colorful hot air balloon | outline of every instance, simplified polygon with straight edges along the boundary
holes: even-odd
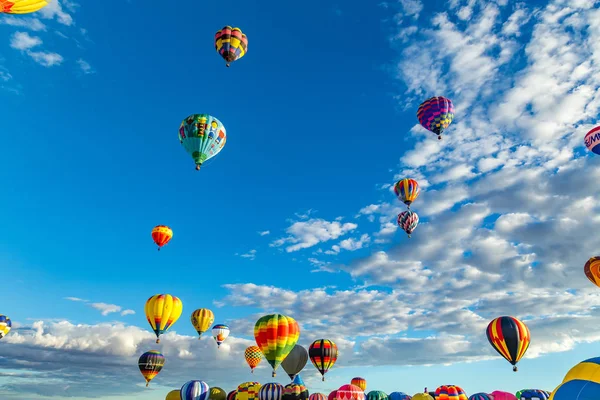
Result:
[[[530,343],[530,333],[528,327],[522,322],[516,318],[508,316],[503,316],[495,319],[490,322],[487,328],[486,334],[489,342],[495,350],[513,365],[513,372],[518,370],[516,365],[526,352]]]
[[[281,365],[291,379],[294,380],[297,374],[301,372],[306,365],[308,361],[309,356],[307,350],[303,346],[296,344],[290,352],[282,362]]]
[[[1,339],[7,335],[10,331],[12,326],[12,323],[9,317],[0,314],[0,339]]]
[[[247,347],[244,354],[246,362],[247,362],[251,369],[251,373],[253,373],[253,371],[259,364],[262,359],[262,352],[261,352],[259,347],[257,346],[250,346],[248,347]]]
[[[180,142],[188,153],[192,156],[196,164],[196,170],[200,170],[201,164],[215,156],[222,150],[226,142],[226,130],[223,124],[216,118],[207,114],[194,114],[187,117],[181,124],[179,130],[179,138]]]
[[[0,0],[0,13],[17,14],[26,14],[35,12],[43,8],[48,5],[48,1],[44,0]]]
[[[282,400],[282,396],[284,391],[284,386],[280,384],[276,383],[267,383],[260,388],[258,398],[259,396],[259,400]]]
[[[395,184],[394,191],[399,200],[406,204],[409,209],[411,204],[416,200],[420,193],[420,189],[417,181],[413,179],[406,178],[399,181]]]
[[[485,393],[476,393],[468,398],[468,400],[492,400],[492,397]]]
[[[593,400],[600,399],[600,357],[596,357],[584,361],[576,365],[568,372],[559,386],[552,391],[549,400]]]
[[[411,400],[412,398],[411,396],[403,392],[393,392],[388,395],[389,400]]]
[[[469,400],[463,389],[458,386],[454,385],[444,385],[437,388],[435,392],[435,400]]]
[[[367,400],[388,400],[388,395],[384,392],[377,390],[373,390],[368,393],[365,398]]]
[[[181,397],[180,390],[173,390],[168,393],[165,399],[166,400],[181,400]]]
[[[230,330],[228,326],[224,324],[217,324],[213,326],[212,331],[213,338],[214,338],[219,348],[221,344],[225,341],[225,339],[229,336]]]
[[[356,377],[351,380],[351,384],[357,386],[363,390],[364,391],[366,391],[367,383],[365,379],[360,377]]]
[[[546,391],[537,389],[524,389],[517,392],[514,396],[519,400],[548,400],[550,396],[550,393]]]
[[[155,378],[157,374],[161,371],[165,363],[165,358],[161,352],[155,350],[151,350],[141,355],[138,361],[138,366],[142,374],[146,381],[146,387],[148,387],[151,380]]]
[[[336,344],[332,341],[328,339],[317,339],[309,346],[309,356],[311,361],[314,366],[322,375],[322,381],[326,381],[324,375],[332,368],[336,361],[338,356],[338,349]]]
[[[398,215],[397,222],[401,229],[403,229],[407,234],[409,238],[418,225],[419,221],[419,217],[417,213],[411,210],[406,210]]]
[[[158,247],[158,251],[160,251],[161,247],[165,245],[170,241],[173,236],[173,231],[168,226],[164,225],[158,225],[153,228],[151,235],[155,243]]]
[[[224,28],[216,32],[215,37],[215,48],[216,50],[226,62],[226,66],[230,68],[230,63],[243,57],[247,53],[248,40],[247,36],[237,27],[233,28],[230,26],[225,26]]]
[[[227,400],[236,400],[237,390],[231,390],[227,395]]]
[[[167,331],[179,318],[183,309],[181,300],[178,298],[169,294],[158,294],[149,298],[146,303],[145,308],[146,317],[157,337],[156,343],[160,342],[159,336]]]
[[[417,113],[418,120],[423,127],[437,135],[439,140],[441,140],[443,131],[451,124],[454,118],[454,107],[451,100],[441,96],[432,97],[424,101],[419,107]]]
[[[305,386],[300,384],[290,383],[284,387],[283,395],[282,396],[282,400],[308,400],[309,396],[309,392]]]
[[[325,394],[321,393],[314,393],[309,396],[309,400],[327,400],[328,398]]]
[[[516,396],[511,393],[502,391],[494,391],[490,394],[494,400],[516,400]]]
[[[259,393],[262,385],[258,382],[246,382],[239,385],[237,391],[236,400],[259,400]]]
[[[584,267],[584,272],[587,278],[594,284],[600,288],[600,257],[596,256],[597,257],[591,257],[586,263]]]
[[[195,329],[198,332],[200,340],[202,334],[210,328],[214,321],[214,314],[210,309],[202,308],[194,311],[191,316],[191,322]]]
[[[272,376],[275,377],[277,368],[288,355],[297,343],[300,334],[300,330],[298,324],[293,318],[279,314],[271,314],[262,317],[255,323],[254,334],[257,345],[261,350],[267,361],[273,368]]]
[[[435,400],[434,397],[433,397],[427,393],[416,393],[412,398],[412,400]]]
[[[340,387],[337,392],[337,400],[365,400],[365,396],[364,389],[352,384],[347,384]]]
[[[335,391],[330,392],[328,396],[328,400],[337,400],[337,390],[333,390]]]
[[[180,392],[181,400],[208,400],[210,388],[206,382],[197,380],[191,380],[186,383],[181,387]]]
[[[584,142],[587,148],[591,151],[596,154],[600,154],[600,125],[591,130],[585,135]]]
[[[209,400],[226,400],[226,394],[224,390],[222,388],[218,387],[211,387],[209,391]]]

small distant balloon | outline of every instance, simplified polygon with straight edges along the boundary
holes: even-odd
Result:
[[[436,96],[425,100],[419,107],[417,113],[418,120],[423,127],[437,135],[438,135],[438,140],[441,140],[443,131],[451,124],[454,118],[454,107],[452,102],[450,99],[440,96]]]
[[[9,317],[0,314],[0,339],[1,339],[7,335],[10,331],[12,327],[12,323]]]
[[[158,225],[153,228],[151,235],[153,239],[159,250],[170,241],[173,236],[173,231],[168,226],[164,225]]]
[[[226,62],[226,66],[230,68],[230,63],[243,57],[247,53],[248,41],[247,36],[237,27],[233,28],[230,26],[226,26],[215,33],[215,48],[216,50]]]

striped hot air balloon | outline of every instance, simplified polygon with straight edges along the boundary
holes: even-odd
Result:
[[[145,311],[146,317],[157,337],[156,343],[160,342],[160,336],[164,333],[178,320],[181,315],[183,307],[180,299],[169,294],[157,294],[148,299],[145,306]]]
[[[296,321],[291,317],[280,314],[271,314],[262,317],[255,323],[254,333],[255,339],[258,346],[268,362],[273,368],[272,376],[276,377],[276,370],[282,362],[288,355],[294,347],[299,339],[300,331],[299,327]]]
[[[180,392],[181,400],[208,400],[210,388],[206,382],[197,380],[190,380],[181,387]]]
[[[158,247],[158,251],[171,240],[173,236],[173,232],[171,228],[165,225],[158,225],[153,228],[151,234],[152,238],[155,243]]]
[[[485,393],[477,393],[469,397],[469,400],[493,400],[491,396]]]
[[[138,366],[142,375],[146,381],[146,387],[148,387],[151,380],[155,378],[162,369],[165,363],[165,358],[162,353],[156,350],[151,350],[141,355],[138,361]]]
[[[332,341],[328,339],[317,339],[310,345],[308,353],[311,361],[314,366],[322,375],[322,381],[325,381],[325,375],[336,362],[338,355],[338,349],[336,344]]]
[[[282,396],[284,391],[284,386],[280,384],[276,383],[267,383],[260,388],[258,398],[259,396],[259,400],[282,400]]]
[[[309,396],[309,400],[327,400],[328,398],[325,394],[321,393],[314,393]]]
[[[283,395],[282,396],[282,400],[308,400],[309,396],[309,392],[306,387],[306,386],[299,384],[294,383],[290,383],[284,387]]]
[[[388,400],[388,396],[385,392],[377,390],[373,390],[368,393],[365,398],[367,400]]]
[[[202,334],[210,328],[214,321],[214,313],[209,309],[205,308],[201,308],[194,311],[191,316],[191,322],[195,329],[199,335],[199,340]]]
[[[261,388],[261,384],[258,382],[254,382],[248,381],[250,382],[245,382],[239,385],[237,391],[236,400],[259,400],[259,392]]]
[[[458,386],[454,385],[444,385],[437,388],[435,392],[435,400],[469,400],[463,389]]]
[[[237,390],[231,390],[227,395],[227,400],[236,400]]]
[[[589,259],[584,266],[584,272],[587,278],[596,286],[600,287],[600,257],[596,256]]]
[[[410,238],[413,232],[419,224],[419,217],[417,213],[411,210],[406,210],[398,215],[397,222],[398,226],[407,233],[408,237]]]
[[[230,68],[230,63],[241,58],[246,54],[248,45],[248,37],[237,27],[233,28],[230,26],[226,26],[215,33],[215,48],[216,50],[226,62],[226,66]]]
[[[488,326],[486,332],[488,340],[494,349],[508,361],[513,365],[513,372],[518,370],[516,365],[526,352],[530,343],[530,333],[528,327],[521,321],[516,318],[508,316],[502,316],[491,321]]]
[[[223,324],[217,324],[213,326],[212,331],[213,337],[218,345],[218,349],[220,346],[226,339],[229,335],[230,331],[230,329],[227,325]]]
[[[351,384],[356,386],[360,388],[364,391],[366,391],[367,383],[367,382],[364,378],[360,377],[356,377],[351,380]]]
[[[394,191],[398,199],[404,203],[409,208],[412,203],[417,199],[420,193],[419,185],[417,181],[409,178],[405,178],[397,182],[394,187]]]

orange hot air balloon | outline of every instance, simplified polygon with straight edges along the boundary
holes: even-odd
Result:
[[[468,400],[467,396],[463,389],[458,386],[452,385],[445,385],[438,387],[435,393],[435,400]]]
[[[351,384],[356,386],[360,388],[364,391],[366,391],[367,383],[365,379],[361,377],[356,377],[351,380]]]
[[[245,359],[251,369],[251,373],[253,373],[253,371],[259,364],[262,359],[263,354],[258,346],[249,346],[245,351]]]
[[[154,227],[151,234],[154,241],[158,246],[158,250],[160,251],[161,247],[165,245],[170,241],[173,236],[173,231],[168,226],[164,225],[158,225]]]
[[[502,316],[491,321],[488,326],[486,332],[489,342],[495,350],[513,365],[513,371],[516,372],[518,370],[516,365],[526,352],[530,344],[531,336],[529,329],[524,323],[516,318],[509,316]]]
[[[276,370],[281,363],[290,353],[295,346],[299,338],[300,330],[297,322],[291,317],[280,314],[272,314],[261,317],[255,324],[254,333],[255,339],[258,346],[268,362],[273,367],[272,377],[276,377]]]
[[[596,286],[600,287],[600,257],[596,256],[597,257],[591,257],[586,263],[584,267],[584,272],[587,278]]]

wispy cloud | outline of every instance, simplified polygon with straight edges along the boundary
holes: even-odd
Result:
[[[84,303],[88,306],[100,311],[103,316],[106,316],[112,313],[116,313],[120,312],[120,316],[124,316],[136,314],[134,310],[128,309],[123,310],[122,306],[101,302],[91,302],[87,300],[76,297],[66,297],[63,299],[75,302],[80,302]]]
[[[238,255],[243,258],[247,258],[251,260],[253,260],[257,257],[256,256],[257,251],[253,249],[254,250],[250,250],[248,253],[242,254],[236,253],[236,255]]]
[[[285,230],[289,236],[284,238],[278,239],[270,244],[271,247],[279,247],[286,244],[291,244],[285,248],[287,252],[292,252],[312,247],[320,243],[335,239],[348,233],[356,229],[358,225],[353,223],[342,223],[339,221],[330,222],[322,219],[312,219],[305,221],[299,221],[294,223]]]
[[[88,62],[82,59],[79,59],[76,61],[81,70],[84,74],[92,74],[95,72],[91,66]]]
[[[126,309],[121,312],[121,316],[134,315],[136,312],[135,311],[130,309]]]
[[[71,301],[78,302],[86,302],[88,301],[80,298],[74,297],[65,297],[64,299]]]
[[[31,36],[26,32],[15,32],[12,36],[10,42],[10,46],[15,49],[19,50],[30,56],[33,60],[41,65],[48,67],[59,65],[63,62],[63,58],[60,54],[42,51],[32,51],[31,49],[42,45],[43,41],[37,36]]]
[[[270,234],[270,231],[268,230],[264,231],[260,231],[257,233],[261,236],[265,236]]]
[[[24,50],[28,50],[34,47],[41,45],[43,42],[40,38],[35,36],[31,36],[26,32],[15,32],[12,36],[10,40],[10,45],[12,48],[24,51]]]
[[[0,24],[7,25],[15,27],[24,28],[34,31],[46,31],[47,28],[45,24],[36,18],[26,18],[18,17],[11,15],[6,15],[0,19]]]
[[[63,0],[50,0],[48,5],[39,11],[40,14],[43,19],[54,19],[61,24],[68,26],[72,26],[74,22],[72,16],[63,10],[62,5],[63,3],[69,11],[73,12],[75,9],[75,3],[69,1]]]

